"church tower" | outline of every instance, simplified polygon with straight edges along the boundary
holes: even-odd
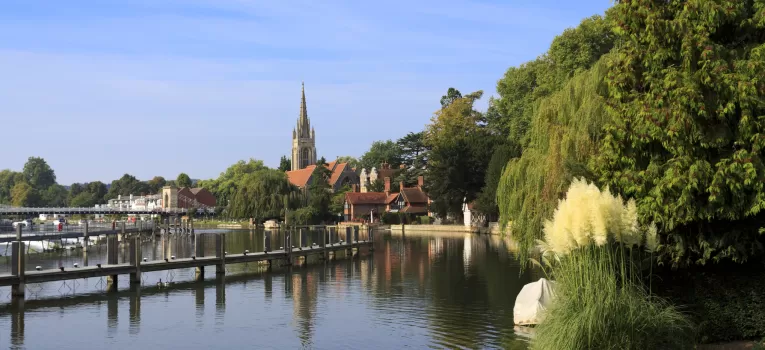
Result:
[[[292,148],[292,158],[291,170],[297,170],[305,168],[310,165],[316,164],[317,158],[316,158],[315,135],[314,129],[310,126],[310,122],[307,113],[304,84],[303,82],[299,119],[298,117],[296,129],[293,129]]]

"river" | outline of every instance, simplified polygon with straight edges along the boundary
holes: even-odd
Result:
[[[0,347],[16,349],[87,349],[95,347],[113,349],[199,349],[222,348],[267,349],[394,349],[413,348],[526,349],[527,339],[516,334],[513,325],[513,308],[515,297],[525,283],[537,278],[532,271],[520,274],[519,265],[511,252],[512,243],[495,236],[446,233],[408,234],[378,232],[374,252],[354,258],[326,262],[310,261],[304,266],[275,267],[270,273],[257,264],[228,266],[225,280],[217,280],[212,269],[205,282],[192,282],[195,271],[188,269],[143,274],[143,288],[131,292],[126,276],[120,276],[118,293],[104,294],[105,280],[96,278],[84,280],[27,285],[27,299],[20,305],[10,303],[10,287],[0,288],[0,333]],[[192,253],[190,236],[180,235],[166,242],[160,240],[144,242],[144,252],[151,251],[153,257],[169,252],[181,258]],[[74,250],[30,255],[27,266],[49,268],[83,262],[82,253]],[[245,249],[256,251],[262,244],[262,232],[231,230],[227,236],[227,249],[234,252]],[[100,249],[91,249],[89,258],[91,265],[103,259]],[[0,273],[8,273],[7,263],[0,258]],[[156,286],[160,279],[169,286]]]

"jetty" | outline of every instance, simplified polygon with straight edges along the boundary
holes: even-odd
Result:
[[[343,251],[353,256],[354,252],[359,253],[364,247],[368,251],[373,251],[374,231],[366,227],[362,229],[358,226],[348,227],[341,231],[336,226],[310,227],[306,226],[285,229],[281,242],[272,242],[272,231],[265,231],[263,251],[251,252],[246,250],[242,252],[226,252],[226,233],[208,233],[192,234],[194,246],[194,255],[188,258],[165,257],[161,260],[149,260],[142,255],[140,233],[123,239],[128,244],[128,263],[119,263],[119,241],[117,235],[107,235],[106,240],[106,264],[98,264],[91,266],[60,267],[56,269],[28,269],[26,262],[25,244],[19,232],[16,242],[11,242],[11,274],[0,275],[0,286],[12,286],[11,299],[23,299],[25,294],[25,284],[60,281],[98,277],[106,277],[106,292],[117,291],[119,275],[129,275],[130,287],[139,287],[141,283],[141,273],[145,272],[192,268],[196,269],[195,280],[200,281],[204,280],[206,266],[215,266],[216,276],[221,277],[225,275],[225,265],[255,262],[266,262],[270,266],[274,260],[288,266],[298,259],[314,255],[324,260],[329,259],[338,251]],[[214,255],[205,257],[205,244],[214,243]],[[310,229],[319,231],[318,240],[312,242],[309,238]],[[83,250],[87,250],[88,240],[84,240]]]

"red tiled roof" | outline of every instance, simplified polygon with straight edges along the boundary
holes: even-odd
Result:
[[[310,165],[307,167],[302,169],[291,171],[287,171],[286,173],[290,182],[294,185],[300,187],[305,187],[312,174],[313,170],[315,169],[315,165]]]
[[[428,196],[419,188],[415,187],[413,188],[404,188],[402,192],[406,201],[411,204],[427,204],[428,200]]]
[[[388,204],[396,200],[399,195],[399,193],[392,193],[394,194],[390,194],[386,199],[385,203]]]
[[[382,205],[386,204],[387,195],[383,192],[346,192],[345,195],[346,201],[353,205],[360,204],[378,204]]]

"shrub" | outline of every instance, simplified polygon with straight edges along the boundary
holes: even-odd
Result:
[[[654,224],[646,231],[638,226],[634,200],[625,204],[619,196],[615,197],[607,190],[602,192],[595,186],[584,181],[574,179],[564,199],[560,201],[552,220],[545,221],[544,230],[545,241],[539,241],[545,263],[556,282],[556,296],[533,340],[532,347],[536,349],[679,349],[692,348],[694,344],[693,327],[689,320],[665,300],[651,295],[642,282],[642,267],[645,255],[652,254],[656,246],[656,230]]]

